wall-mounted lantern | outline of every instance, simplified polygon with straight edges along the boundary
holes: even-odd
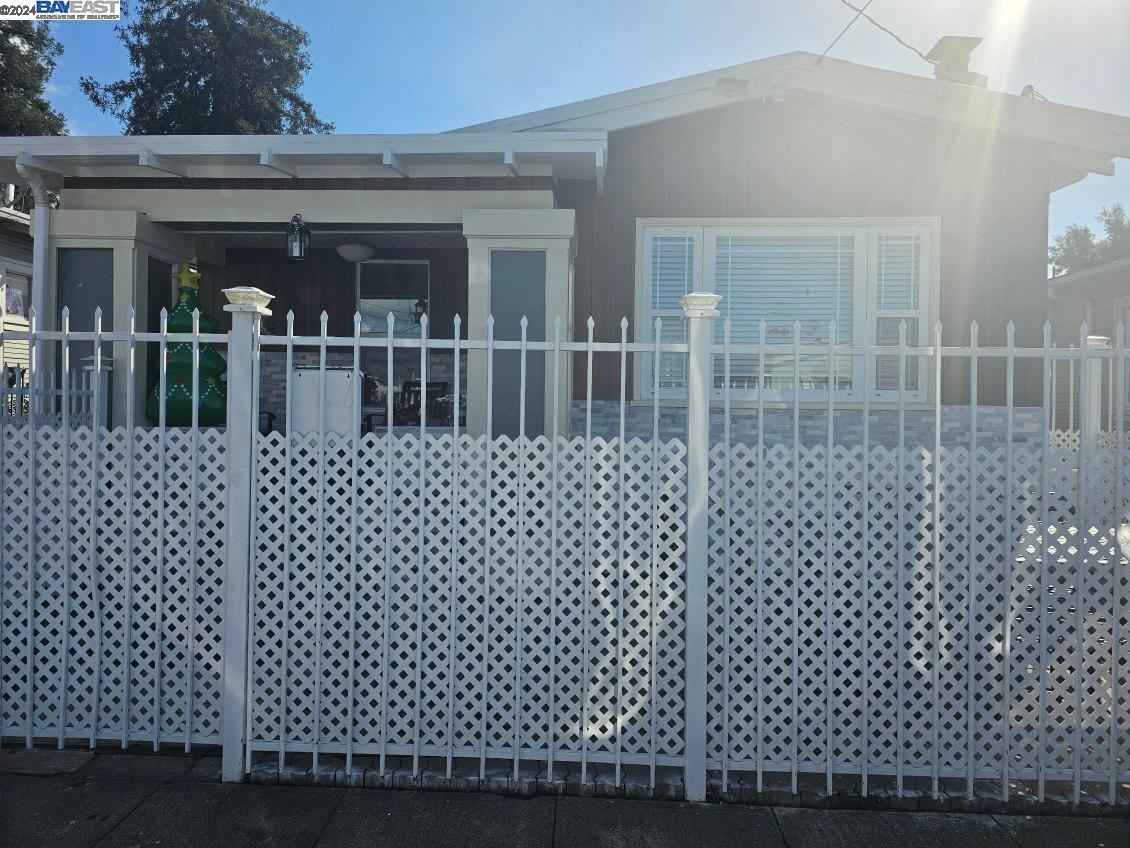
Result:
[[[297,213],[291,217],[287,232],[287,256],[289,260],[302,261],[307,260],[310,240],[310,227],[304,222],[301,214]]]

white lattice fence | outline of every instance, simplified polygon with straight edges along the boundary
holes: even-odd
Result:
[[[222,581],[225,560],[226,436],[217,430],[199,430],[195,442],[187,430],[167,430],[163,445],[158,430],[135,428],[132,439],[125,429],[35,427],[34,479],[32,475],[31,433],[24,420],[10,418],[2,433],[2,570],[0,580],[0,736],[39,739],[210,743],[219,743]]]
[[[351,437],[328,434],[322,449],[316,436],[273,434],[260,441],[257,476],[249,739],[253,750],[433,757],[473,761],[481,770],[487,758],[538,761],[587,778],[622,765],[681,766],[683,752],[685,447],[679,442],[525,439],[460,436],[456,450],[452,436],[365,435],[355,456]]]
[[[710,509],[708,763],[724,774],[778,772],[876,776],[934,778],[1064,780],[1107,784],[1130,777],[1130,710],[1124,696],[1130,675],[1126,654],[1126,541],[1114,538],[1130,504],[1124,461],[1115,449],[1096,450],[1080,472],[1076,451],[1049,450],[1046,469],[1040,445],[990,449],[942,448],[935,502],[933,453],[923,448],[904,449],[901,476],[897,449],[834,446],[830,461],[825,446],[790,448],[766,447],[760,473],[757,447],[738,444],[712,450]]]

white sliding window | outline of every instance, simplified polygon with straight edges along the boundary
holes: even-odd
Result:
[[[929,259],[932,225],[927,223],[877,225],[873,221],[822,223],[799,220],[783,222],[704,221],[702,226],[672,226],[660,221],[642,223],[637,303],[647,305],[637,312],[637,321],[648,325],[641,338],[652,338],[651,326],[656,316],[663,317],[663,342],[685,341],[685,323],[677,299],[689,291],[702,290],[720,293],[722,319],[730,318],[732,344],[740,349],[731,355],[731,397],[755,397],[760,389],[768,399],[788,399],[795,390],[792,353],[774,353],[772,349],[794,344],[825,346],[834,323],[836,345],[897,344],[899,321],[907,321],[907,344],[913,346],[922,342],[933,292]],[[844,400],[860,400],[865,378],[862,357],[838,356],[833,367],[834,388]],[[815,399],[827,396],[828,360],[819,353],[801,356],[798,387],[803,397]],[[685,367],[682,355],[667,355],[660,362],[660,393],[672,397],[685,396]],[[897,358],[881,357],[875,360],[869,384],[876,397],[898,390]],[[911,400],[921,398],[921,363],[908,356],[905,387]],[[765,321],[765,385],[758,386],[759,327]],[[722,356],[714,357],[714,387],[719,393],[723,385]],[[651,370],[640,383],[643,396],[651,391]],[[715,343],[721,343],[723,328],[721,319],[715,325]]]

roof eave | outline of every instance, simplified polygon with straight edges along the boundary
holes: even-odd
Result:
[[[20,137],[0,138],[0,181],[20,182],[16,162],[51,176],[59,184],[64,176],[111,176],[177,178],[212,177],[249,177],[281,179],[323,177],[495,176],[551,175],[597,179],[607,150],[607,133],[599,130],[538,133],[486,133],[405,135],[260,136],[180,136]]]
[[[1054,299],[1091,299],[1099,297],[1130,294],[1130,257],[1113,262],[1048,279],[1048,292]]]
[[[1107,157],[1130,156],[1130,118],[897,72],[826,57],[818,64],[815,54],[794,52],[564,105],[463,128],[455,132],[533,131],[591,129],[614,131],[748,100],[780,99],[791,94],[804,94],[892,112],[946,126],[986,130],[1099,153]]]

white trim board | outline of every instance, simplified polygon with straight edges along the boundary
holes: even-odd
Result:
[[[551,175],[561,177],[594,179],[606,158],[607,135],[600,130],[513,134],[481,132],[460,134],[390,135],[235,136],[77,136],[0,138],[0,182],[23,182],[15,169],[16,160],[56,178],[62,176],[161,177],[173,180],[186,177],[249,177],[285,180],[304,177],[402,178],[420,176]]]

